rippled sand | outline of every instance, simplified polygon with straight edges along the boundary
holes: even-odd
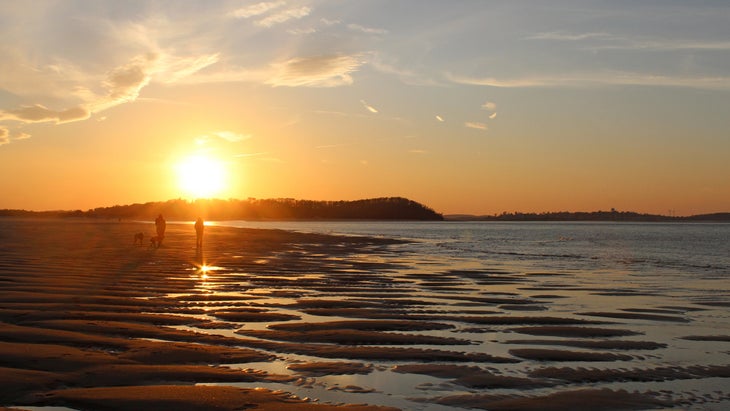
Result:
[[[25,406],[58,406],[76,410],[235,410],[255,403],[260,409],[327,410],[455,410],[469,408],[496,410],[724,409],[730,407],[730,304],[723,296],[693,295],[635,283],[617,274],[603,277],[577,272],[538,272],[518,266],[496,266],[481,262],[437,258],[414,251],[412,246],[393,240],[212,227],[206,229],[205,250],[196,250],[193,225],[170,224],[162,248],[133,244],[134,233],[152,234],[153,225],[142,223],[0,219],[0,405],[21,409]]]

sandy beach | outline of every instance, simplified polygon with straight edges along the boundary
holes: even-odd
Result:
[[[729,302],[712,298],[683,301],[628,285],[594,285],[575,273],[519,271],[515,269],[462,266],[452,261],[412,261],[397,240],[207,226],[203,250],[196,250],[193,225],[170,223],[162,247],[133,244],[134,233],[153,234],[152,224],[114,221],[0,219],[0,409],[53,406],[73,410],[340,410],[568,410],[719,409],[730,404],[730,391],[722,389],[730,377],[730,334],[726,328]]]

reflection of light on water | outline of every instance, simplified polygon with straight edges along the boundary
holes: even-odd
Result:
[[[213,271],[222,270],[223,268],[218,266],[212,265],[205,263],[194,263],[194,267],[190,269],[197,271],[196,273],[204,284],[211,279],[211,272]]]
[[[201,274],[201,277],[208,278],[208,274],[212,271],[222,270],[224,268],[222,267],[205,264],[195,264],[194,268],[191,269],[196,271]]]

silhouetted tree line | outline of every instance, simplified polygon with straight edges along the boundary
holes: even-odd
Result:
[[[34,216],[87,217],[111,219],[149,219],[161,213],[167,220],[193,220],[199,216],[209,220],[365,220],[443,220],[443,216],[431,209],[417,202],[399,197],[390,197],[348,201],[319,201],[288,199],[268,199],[226,200],[210,199],[191,201],[179,199],[162,202],[150,202],[142,204],[120,205],[96,208],[85,211],[44,212],[40,213],[17,210],[0,210],[0,216],[5,215],[25,217]]]

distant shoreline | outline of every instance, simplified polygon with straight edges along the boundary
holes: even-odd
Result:
[[[420,221],[481,221],[504,222],[717,222],[730,222],[730,212],[722,212],[684,216],[661,215],[611,209],[610,211],[571,212],[566,211],[556,212],[524,213],[518,212],[489,215],[455,214],[442,214],[423,204],[401,197],[389,197],[347,201],[318,201],[287,199],[245,200],[230,200],[207,199],[188,201],[181,199],[97,208],[86,210],[63,210],[37,211],[17,209],[0,209],[0,217],[57,218],[86,218],[94,220],[150,220],[161,214],[168,220],[188,221],[201,217],[210,221]]]
[[[730,222],[730,213],[717,213],[686,216],[669,216],[649,214],[643,214],[634,212],[604,211],[595,211],[593,212],[562,212],[540,213],[505,213],[498,215],[483,215],[453,214],[444,216],[445,221],[468,221],[521,222],[636,222]]]
[[[348,222],[352,223],[395,222],[442,222],[446,223],[463,222],[510,222],[517,223],[521,222],[528,223],[534,222],[569,223],[582,222],[609,223],[613,222],[620,223],[730,223],[730,213],[721,213],[719,217],[713,214],[678,217],[658,216],[652,216],[632,218],[599,218],[567,217],[561,218],[533,216],[524,217],[498,216],[454,215],[444,215],[443,220],[378,219],[357,218],[341,219],[312,218],[266,219],[237,218],[225,219],[209,219],[205,221],[221,221],[282,222]],[[67,215],[56,212],[40,212],[4,213],[8,210],[0,210],[0,218],[6,219],[48,219],[81,220],[93,222],[105,221],[114,222],[122,222],[153,223],[152,219],[136,218],[121,218]],[[176,219],[167,221],[171,224],[189,222],[193,219]]]
[[[699,222],[730,222],[730,213],[724,213],[702,214],[687,216],[667,216],[655,214],[642,214],[631,212],[615,212],[615,213],[600,211],[593,212],[555,213],[527,213],[503,214],[490,216],[486,215],[452,214],[444,215],[444,221],[515,221],[556,222],[625,222],[648,223],[676,223]]]

